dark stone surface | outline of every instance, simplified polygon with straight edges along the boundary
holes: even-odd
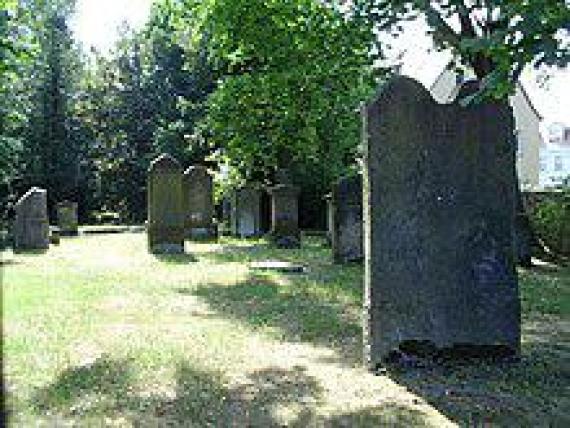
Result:
[[[293,185],[285,184],[279,184],[269,189],[272,199],[272,221],[270,235],[275,245],[280,248],[298,248],[300,245],[300,230],[298,224],[298,205],[299,189]]]
[[[362,176],[354,176],[340,179],[333,188],[332,197],[332,242],[333,258],[336,263],[341,263],[362,261],[364,256],[363,251],[363,218],[362,195]]]
[[[263,235],[261,224],[261,203],[262,191],[259,185],[251,184],[234,191],[231,202],[231,218],[230,222],[232,235],[243,238],[257,237]]]
[[[152,162],[148,172],[148,184],[147,188],[148,196],[148,230],[147,228],[149,251],[153,253],[184,253],[184,234],[185,210],[183,188],[182,170],[177,160],[170,156],[163,154]]]
[[[33,187],[21,197],[15,205],[15,217],[13,227],[14,250],[18,251],[37,250],[45,250],[49,248],[49,226],[47,206],[47,191],[36,187]]]
[[[190,167],[185,171],[183,180],[186,216],[185,223],[185,234],[186,238],[197,240],[209,240],[217,237],[216,229],[213,220],[214,212],[213,189],[213,180],[206,167],[198,165]]]
[[[512,111],[506,104],[490,103],[462,107],[457,103],[438,106],[426,89],[414,80],[401,77],[392,80],[382,88],[374,100],[363,108],[363,136],[366,155],[364,182],[365,250],[365,357],[370,368],[374,369],[403,344],[409,342],[430,342],[437,350],[462,346],[474,347],[503,346],[518,354],[520,348],[520,307],[513,241],[516,184]]]

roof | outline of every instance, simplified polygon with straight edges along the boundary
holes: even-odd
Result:
[[[543,119],[543,117],[536,108],[532,102],[526,90],[520,81],[517,81],[516,86],[521,92],[525,100],[528,104],[530,108],[538,118],[541,122]],[[445,74],[447,72],[451,73],[456,74],[454,71],[446,68],[444,68],[439,74],[434,81],[430,87],[431,92],[435,86],[438,82]]]

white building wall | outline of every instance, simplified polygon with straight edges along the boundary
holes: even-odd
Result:
[[[509,102],[513,110],[517,139],[517,170],[520,183],[524,189],[535,189],[540,186],[539,177],[540,147],[542,143],[539,126],[541,118],[533,108],[525,93],[521,85],[517,85],[516,91],[514,95],[510,97]],[[451,70],[444,70],[436,80],[430,89],[434,99],[440,103],[449,103],[455,99],[459,90],[460,81],[458,81],[457,74]],[[474,76],[468,74],[466,78],[471,78]]]

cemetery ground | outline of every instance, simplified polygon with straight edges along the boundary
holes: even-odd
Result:
[[[188,254],[157,257],[148,254],[144,232],[67,238],[44,254],[2,254],[4,383],[9,420],[16,426],[74,422],[81,426],[351,426],[444,426],[486,421],[505,426],[569,426],[570,335],[570,267],[547,265],[519,271],[524,324],[521,362],[455,362],[425,367],[393,368],[376,375],[367,372],[361,362],[362,267],[358,265],[332,265],[330,251],[320,238],[304,238],[302,250],[272,250],[265,242],[222,238],[220,243],[185,243]],[[249,262],[276,259],[300,262],[308,268],[303,275],[252,271]]]

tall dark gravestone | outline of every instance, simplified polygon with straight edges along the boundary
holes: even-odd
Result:
[[[47,190],[33,187],[19,199],[15,205],[15,217],[13,226],[14,248],[17,251],[40,250],[45,250],[49,248],[49,226],[47,204]]]
[[[363,257],[363,217],[362,194],[362,176],[354,176],[341,179],[334,185],[332,195],[332,217],[330,221],[332,222],[332,242],[333,258],[336,263],[341,263],[362,261]]]
[[[185,209],[183,190],[182,173],[181,167],[177,160],[169,155],[163,154],[157,158],[151,163],[148,173],[147,193],[148,215],[148,244],[150,253],[184,253],[184,231]]]
[[[286,170],[280,170],[277,176],[278,183],[267,190],[271,196],[271,229],[270,234],[274,243],[281,248],[296,248],[300,247],[299,210],[299,188],[293,185]]]
[[[206,167],[202,166],[191,166],[184,173],[184,193],[186,209],[185,229],[186,237],[192,239],[211,239],[216,237],[216,232],[213,219],[214,215],[213,186],[213,180]]]
[[[457,103],[438,105],[425,88],[411,78],[399,77],[388,82],[371,102],[362,108],[365,154],[364,189],[365,243],[365,358],[370,368],[374,369],[393,354],[424,344],[438,351],[460,349],[481,350],[490,348],[516,354],[520,351],[520,306],[513,243],[516,177],[514,168],[513,119],[511,110],[506,104],[486,103],[464,107]],[[464,87],[458,98],[473,92],[474,88]]]

